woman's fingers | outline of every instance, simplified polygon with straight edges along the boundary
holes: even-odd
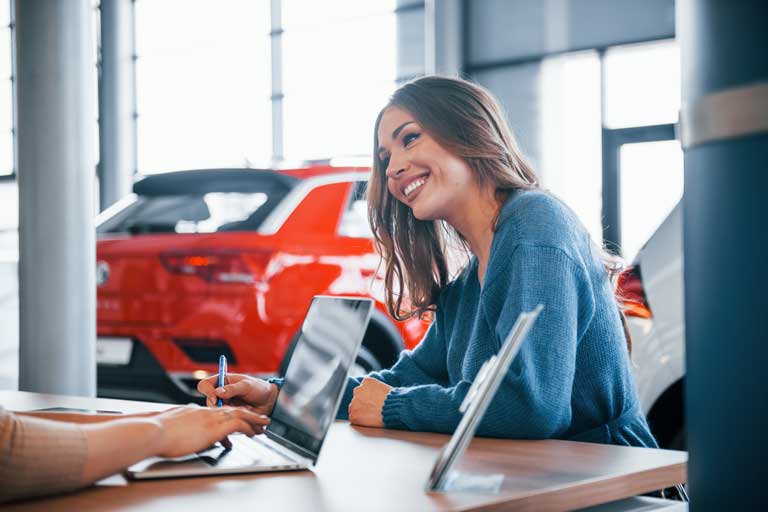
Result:
[[[216,406],[218,398],[223,398],[228,404],[234,397],[245,396],[250,390],[246,378],[239,374],[228,374],[226,378],[227,385],[218,388],[218,375],[213,375],[199,381],[197,387],[198,392],[206,397],[206,406],[211,407]]]
[[[211,378],[200,380],[197,386],[197,390],[206,397],[206,405],[209,407],[213,407],[216,402],[215,389],[214,384],[216,383],[210,381]]]
[[[248,382],[244,380],[240,380],[240,381],[217,388],[214,390],[217,397],[230,400],[233,398],[247,395],[249,393],[250,389]]]
[[[249,435],[253,435],[260,432],[270,423],[270,419],[263,415],[252,412],[246,409],[228,407],[222,410],[227,428],[232,428],[236,426],[246,425],[249,431],[240,431],[244,433],[251,432]]]

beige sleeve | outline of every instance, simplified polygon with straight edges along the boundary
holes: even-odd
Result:
[[[37,495],[58,493],[79,487],[87,456],[87,443],[84,433],[78,425],[16,416],[0,407],[0,502]]]

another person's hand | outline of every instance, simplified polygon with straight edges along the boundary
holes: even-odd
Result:
[[[265,416],[242,408],[224,407],[212,409],[195,406],[185,406],[175,408],[157,415],[152,419],[161,426],[157,454],[163,457],[178,457],[203,450],[220,440],[226,448],[231,448],[231,444],[226,436],[235,432],[240,432],[249,436],[263,433],[270,420]]]
[[[392,389],[392,387],[374,378],[365,378],[360,385],[353,392],[353,398],[348,408],[350,422],[357,425],[372,427],[383,427],[383,420],[382,411],[385,400]]]
[[[244,406],[253,412],[267,415],[271,414],[278,392],[277,386],[264,380],[245,375],[229,373],[226,377],[226,382],[225,386],[217,388],[218,376],[214,375],[198,382],[197,390],[206,397],[206,406],[215,407],[218,398],[222,398],[225,405],[238,406]]]

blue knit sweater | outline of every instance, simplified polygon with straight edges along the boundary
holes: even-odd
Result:
[[[459,407],[482,364],[498,351],[520,312],[532,310],[539,302],[545,306],[485,414],[477,432],[483,436],[532,439],[553,438],[648,447],[657,446],[640,409],[630,369],[630,361],[617,304],[600,258],[585,229],[568,208],[550,195],[536,190],[513,193],[502,209],[492,245],[483,286],[478,282],[477,259],[473,258],[461,274],[440,294],[434,321],[421,343],[412,351],[404,351],[393,368],[368,375],[393,387],[382,408],[385,428],[453,433],[461,418]],[[353,390],[363,378],[350,378],[337,417],[346,420]]]

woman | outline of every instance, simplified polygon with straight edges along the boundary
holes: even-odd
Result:
[[[403,354],[393,368],[349,381],[339,415],[358,425],[452,433],[461,418],[459,407],[483,362],[497,352],[519,313],[543,304],[544,308],[478,428],[479,435],[515,438],[555,438],[640,446],[657,446],[639,407],[630,370],[629,342],[604,263],[611,260],[593,242],[574,214],[553,196],[540,190],[534,172],[523,159],[493,97],[481,87],[461,80],[427,76],[402,86],[378,115],[375,128],[373,169],[368,188],[369,216],[378,249],[384,259],[387,306],[396,319],[434,311],[434,321],[418,348]],[[211,379],[200,382],[198,389],[207,395],[209,406],[219,397],[240,400],[270,412],[277,390],[274,384],[234,375],[230,385],[215,390]],[[469,262],[455,279],[449,280],[447,250],[452,233],[472,252]]]
[[[213,409],[187,406],[172,409],[166,412],[121,416],[50,413],[23,413],[13,414],[0,408],[0,502],[39,495],[63,492],[87,485],[107,476],[114,474],[139,461],[152,456],[175,457],[197,452],[220,440],[225,446],[232,447],[225,436],[237,431],[250,435],[261,433],[269,421],[266,417],[247,410],[228,407]]]

